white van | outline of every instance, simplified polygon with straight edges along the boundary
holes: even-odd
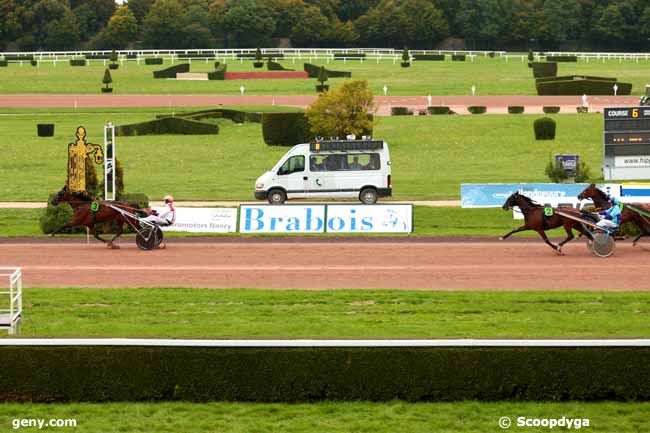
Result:
[[[305,144],[298,144],[286,153],[272,169],[258,178],[255,185],[255,199],[267,200],[272,204],[283,204],[287,199],[300,198],[357,198],[365,204],[374,204],[378,197],[390,196],[392,192],[389,150],[387,142],[376,140],[323,140]]]

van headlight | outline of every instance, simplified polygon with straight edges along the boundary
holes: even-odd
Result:
[[[257,189],[262,189],[264,188],[264,184],[262,183],[257,183],[255,187]]]

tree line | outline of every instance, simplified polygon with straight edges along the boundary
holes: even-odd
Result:
[[[458,38],[470,49],[496,50],[520,49],[550,50],[569,46],[583,50],[650,50],[650,3],[646,0],[127,0],[120,6],[112,0],[0,0],[0,50],[36,51],[45,50],[151,48],[212,48],[269,47],[277,44],[277,38],[289,38],[293,47],[370,47],[432,49],[447,38]]]

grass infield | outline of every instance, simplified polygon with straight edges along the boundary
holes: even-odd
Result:
[[[459,199],[461,183],[519,182],[547,182],[544,169],[551,155],[557,153],[578,154],[590,167],[594,180],[601,176],[602,150],[602,114],[583,115],[557,115],[557,136],[555,141],[535,141],[533,131],[534,115],[381,117],[375,127],[374,136],[390,143],[394,199]],[[255,180],[278,161],[289,148],[264,145],[260,124],[250,123],[237,125],[228,120],[218,120],[221,131],[218,135],[196,136],[163,135],[153,136],[117,137],[116,154],[125,171],[125,183],[127,192],[144,192],[153,200],[171,192],[177,200],[252,200]],[[50,193],[58,191],[65,184],[67,161],[67,144],[72,141],[77,125],[85,125],[90,143],[103,143],[103,125],[109,120],[118,125],[148,120],[161,113],[170,113],[176,109],[166,107],[158,110],[58,110],[53,113],[0,110],[0,200],[45,200]],[[50,138],[36,137],[36,123],[56,124],[55,136]]]
[[[512,427],[506,431],[538,433],[552,431],[547,427],[516,427],[517,418],[539,419],[550,418],[589,419],[589,426],[580,430],[604,432],[635,433],[644,431],[650,414],[650,403],[625,403],[619,402],[587,403],[577,402],[555,403],[482,402],[424,403],[407,403],[396,401],[384,403],[362,402],[330,402],[303,404],[211,403],[202,404],[182,403],[114,403],[93,404],[83,403],[53,404],[0,404],[0,427],[5,431],[13,431],[12,423],[18,419],[75,419],[77,428],[59,428],[88,433],[141,432],[175,433],[179,432],[284,433],[324,432],[343,433],[393,433],[397,432],[420,433],[479,433],[503,431],[498,424],[500,418],[506,416],[513,421]],[[39,428],[20,428],[25,432],[37,432]],[[566,431],[563,427],[556,430]]]
[[[515,292],[450,292],[375,290],[300,291],[294,290],[149,288],[130,289],[27,288],[24,292],[24,320],[21,337],[81,338],[92,337],[238,339],[346,338],[350,339],[417,338],[648,338],[647,316],[650,311],[650,292],[548,292],[537,291]]]
[[[535,82],[525,56],[510,59],[477,57],[474,61],[452,62],[449,57],[444,61],[414,61],[410,68],[402,68],[399,61],[384,59],[379,62],[372,60],[329,61],[312,59],[307,56],[301,59],[280,61],[284,67],[302,71],[304,62],[325,66],[332,70],[352,72],[352,79],[367,79],[375,95],[383,94],[382,86],[387,85],[389,95],[470,95],[472,85],[476,86],[478,95],[536,95]],[[173,65],[169,59],[162,65],[148,65],[126,62],[117,70],[111,70],[113,94],[239,94],[240,85],[245,85],[247,94],[315,94],[316,79],[274,79],[207,81],[190,81],[167,79],[154,79],[152,72]],[[100,94],[104,71],[107,67],[103,61],[92,60],[88,67],[71,67],[67,60],[56,64],[42,63],[37,67],[15,64],[0,69],[0,93],[51,93]],[[633,94],[643,94],[649,60],[630,61],[609,60],[589,62],[582,60],[576,63],[559,63],[558,75],[580,75],[614,77],[620,81],[633,83]],[[227,59],[228,72],[258,72],[253,67],[253,60],[240,60]],[[214,69],[214,60],[193,60],[189,72],[208,72]],[[329,82],[333,89],[344,82],[345,78],[331,78]]]

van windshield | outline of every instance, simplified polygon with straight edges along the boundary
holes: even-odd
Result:
[[[380,155],[377,153],[349,153],[344,154],[331,154],[327,155],[319,154],[310,156],[310,171],[349,171],[376,170],[380,170]]]

